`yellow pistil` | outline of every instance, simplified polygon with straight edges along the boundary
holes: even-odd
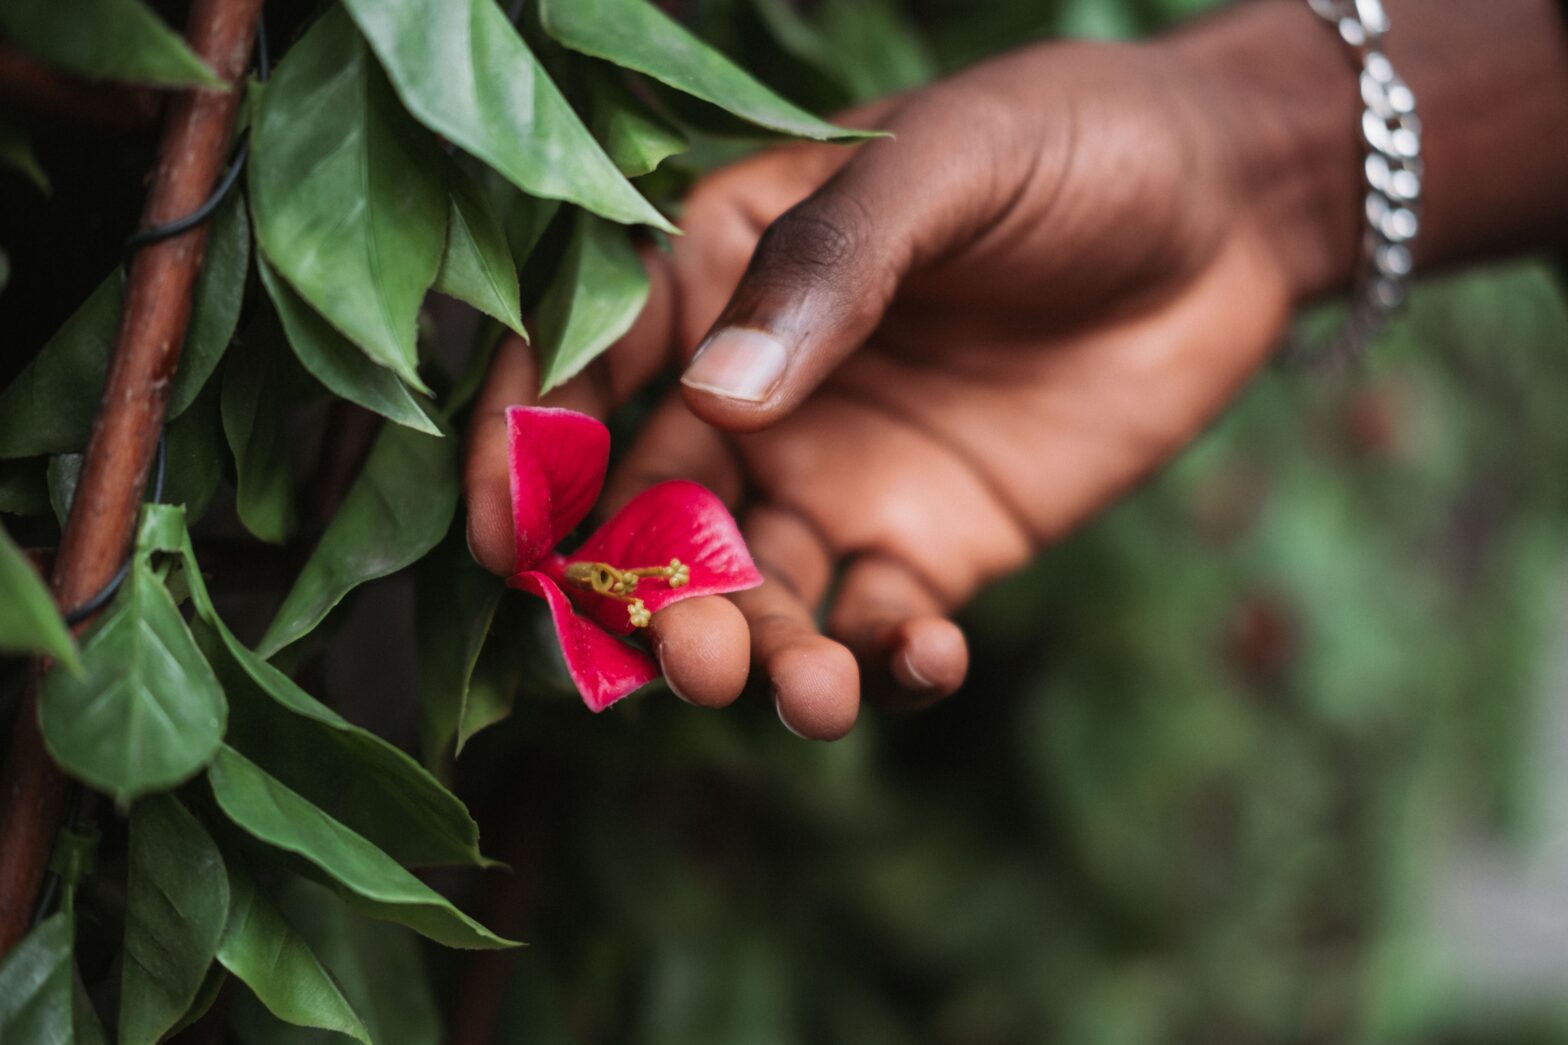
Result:
[[[567,564],[565,579],[578,588],[626,603],[630,622],[633,627],[646,627],[652,618],[642,599],[634,595],[642,579],[661,579],[671,588],[678,588],[690,583],[690,568],[673,557],[667,566],[624,569],[602,562],[580,562]]]

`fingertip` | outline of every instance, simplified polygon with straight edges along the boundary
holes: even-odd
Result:
[[[889,670],[895,682],[912,696],[932,701],[950,696],[961,686],[967,672],[969,658],[966,639],[956,624],[942,617],[928,616],[909,620],[900,625],[889,659]]]
[[[722,708],[732,703],[742,692],[750,669],[750,631],[740,611],[727,599],[713,596],[694,598],[670,605],[654,615],[649,630],[655,653],[670,689],[685,702],[706,708]]]
[[[857,720],[860,700],[858,666],[847,648],[822,636],[808,636],[784,648],[769,658],[765,666],[774,696],[777,712],[785,727],[805,739],[834,740],[846,735]]]
[[[477,562],[492,573],[504,576],[514,573],[516,555],[508,504],[499,510],[482,503],[482,495],[470,494],[467,527],[467,541],[470,552]]]

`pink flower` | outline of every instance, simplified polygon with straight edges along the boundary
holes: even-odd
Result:
[[[685,598],[738,591],[757,586],[762,580],[731,515],[715,495],[695,482],[671,481],[655,485],[631,500],[570,555],[559,555],[555,547],[590,511],[604,485],[610,436],[602,422],[571,410],[514,406],[507,410],[512,504],[518,571],[507,583],[547,600],[567,669],[588,707],[598,713],[660,675],[651,655],[619,638],[647,625],[653,613]]]

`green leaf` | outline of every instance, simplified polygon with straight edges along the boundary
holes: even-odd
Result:
[[[585,212],[577,215],[570,247],[538,310],[536,350],[541,366],[541,395],[574,376],[630,329],[650,293],[647,272],[624,231]]]
[[[533,250],[560,209],[559,201],[534,197],[513,189],[504,206],[500,208],[503,224],[513,257],[520,266],[530,260]]]
[[[169,1040],[177,1040],[180,1033],[198,1022],[211,1010],[228,979],[228,973],[219,963],[213,962],[209,966],[206,974],[191,1003],[181,1017],[165,1036]]]
[[[763,128],[783,134],[823,141],[852,141],[867,137],[869,133],[835,126],[786,101],[650,3],[640,0],[540,0],[539,15],[545,31],[567,48],[643,74]]]
[[[93,292],[0,396],[0,459],[82,451],[88,442],[118,331],[123,295],[123,270],[117,268]],[[243,206],[237,197],[225,201],[214,215],[178,371],[171,389],[165,418],[177,419],[194,401],[219,362],[233,335],[243,299],[249,252],[249,230]]]
[[[81,980],[79,973],[73,972],[72,989],[73,1026],[75,1037],[75,1045],[110,1045],[107,1035],[90,998]]]
[[[334,6],[293,46],[274,72],[260,104],[253,130],[249,182],[258,239],[267,259],[311,306],[372,358],[421,392],[429,392],[417,373],[416,319],[421,302],[436,277],[446,237],[447,204],[441,176],[442,157],[434,139],[406,115],[348,18]],[[425,5],[428,19],[448,5]]]
[[[6,0],[0,7],[0,33],[44,62],[88,78],[124,81],[161,86],[227,88],[223,81],[189,49],[184,40],[140,0],[78,0],[65,4],[49,0]]]
[[[653,172],[665,158],[687,151],[690,143],[680,130],[631,94],[613,71],[595,68],[589,70],[588,83],[592,129],[620,170],[629,177],[637,177]]]
[[[452,0],[434,5],[420,0],[345,0],[348,9],[386,69],[403,102],[419,121],[496,169],[529,195],[573,202],[608,219],[624,223],[643,223],[672,232],[675,228],[620,175],[494,0]]]
[[[81,453],[56,454],[49,459],[46,473],[49,503],[62,530],[68,518],[85,455]]]
[[[197,616],[199,641],[224,686],[231,708],[229,739],[243,753],[349,827],[404,863],[492,865],[478,850],[478,828],[462,802],[400,749],[373,733],[347,722],[241,643],[219,618],[200,573],[181,510],[174,506],[148,505],[138,535],[138,547],[181,555]]]
[[[39,161],[25,130],[20,126],[0,121],[0,166],[8,167],[25,177],[47,198],[52,192],[49,178]]]
[[[193,521],[201,519],[222,478],[225,443],[220,411],[221,394],[214,383],[205,388],[190,408],[166,427],[166,474],[162,500],[168,503],[184,505],[189,519]]]
[[[451,204],[445,253],[434,287],[437,291],[466,302],[525,337],[520,311],[517,273],[504,229],[489,202],[475,181],[454,162],[447,163],[447,182]]]
[[[123,802],[143,793],[169,788],[193,775],[210,759],[220,743],[227,715],[225,697],[169,594],[143,554],[137,554],[121,593],[81,648],[82,676],[57,671],[47,674],[40,696],[40,720],[45,741],[55,760],[71,774]]]
[[[256,650],[266,658],[313,630],[348,592],[364,582],[392,574],[418,560],[444,537],[456,505],[458,493],[457,445],[454,439],[429,436],[401,427],[387,427],[379,434],[360,473],[287,596]]]
[[[405,753],[373,733],[349,723],[298,687],[291,679],[239,643],[226,629],[205,629],[202,643],[224,686],[230,702],[231,719],[227,742],[269,773],[404,865],[489,865],[478,849],[478,828],[461,802]]]
[[[815,25],[789,0],[753,0],[752,6],[781,48],[843,87],[849,101],[866,101],[918,86],[934,78],[938,71],[921,35],[897,4],[884,0],[827,0],[814,6]]]
[[[288,404],[293,401],[287,352],[272,317],[263,315],[250,325],[241,345],[233,352],[223,374],[221,402],[222,427],[236,464],[236,510],[242,523],[256,538],[275,543],[282,542],[293,529],[297,509],[286,428]]]
[[[278,905],[340,986],[374,1042],[398,1045],[439,1045],[447,1036],[423,965],[418,938],[401,926],[358,916],[328,891],[304,879],[290,878],[278,892]],[[229,1014],[245,1045],[321,1045],[344,1038],[281,1024],[247,993],[232,999]]]
[[[217,954],[218,960],[245,984],[273,1014],[291,1024],[341,1032],[369,1045],[371,1040],[362,1022],[303,938],[292,927],[270,897],[259,889],[249,872],[231,865],[229,883],[231,899],[229,917]]]
[[[19,942],[0,966],[0,1041],[42,1045],[69,1045],[74,1041],[72,985],[72,919],[61,911],[48,917]]]
[[[167,427],[165,438],[165,475],[162,499],[170,503],[186,505],[193,520],[201,517],[221,478],[223,433],[218,415],[218,397],[211,387],[198,397],[195,405]],[[62,529],[68,517],[84,459],[84,453],[70,453],[51,456],[47,468],[48,499]],[[149,499],[157,485],[157,466],[155,462],[148,478]]]
[[[289,344],[300,363],[333,394],[415,430],[437,435],[440,431],[421,404],[396,374],[374,362],[343,336],[307,304],[278,276],[264,259],[257,259],[261,280],[276,310]]]
[[[31,563],[5,531],[0,527],[0,651],[17,654],[30,653],[44,654],[57,660],[71,672],[79,674],[83,669],[75,642],[60,614],[50,591]]]
[[[16,460],[0,460],[0,512],[19,515],[40,515],[46,513],[50,507],[47,478],[47,460],[41,457]]]
[[[263,842],[303,858],[330,879],[349,902],[371,916],[399,922],[449,947],[490,948],[513,946],[461,912],[368,841],[323,812],[231,748],[223,748],[207,773],[220,807],[235,824]]]
[[[467,548],[465,524],[460,518],[440,549],[423,559],[416,574],[416,633],[419,641],[417,666],[421,721],[421,744],[427,765],[440,766],[460,750],[472,734],[490,723],[481,706],[469,706],[470,686],[475,668],[505,588],[501,580],[477,565]]]
[[[127,902],[119,1029],[120,1045],[153,1045],[180,1020],[194,1001],[214,957],[228,916],[229,894],[223,861],[214,842],[192,814],[170,795],[143,798],[134,807],[130,821]]]
[[[0,395],[0,457],[19,457],[81,451],[87,444],[117,332],[123,294],[123,272],[118,267],[92,293]]]

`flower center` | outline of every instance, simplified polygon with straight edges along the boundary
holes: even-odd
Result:
[[[568,564],[565,571],[565,580],[578,588],[627,604],[628,616],[633,627],[646,627],[652,618],[642,599],[635,596],[639,582],[644,579],[661,579],[671,588],[678,588],[690,583],[690,568],[673,557],[667,566],[631,568],[627,569],[600,562],[576,562]]]

